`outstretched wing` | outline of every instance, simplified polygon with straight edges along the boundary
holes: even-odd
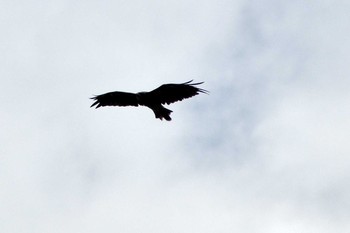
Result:
[[[138,106],[138,102],[137,95],[133,93],[121,92],[115,91],[117,92],[111,92],[104,94],[95,96],[90,99],[96,100],[95,101],[90,107],[96,106],[96,108],[102,107],[105,106]]]
[[[150,96],[152,96],[152,99],[156,100],[163,104],[168,104],[183,100],[184,99],[192,97],[200,93],[207,93],[209,92],[205,90],[194,86],[199,85],[203,83],[204,82],[195,83],[191,83],[193,80],[180,84],[165,84],[150,92],[149,93]]]

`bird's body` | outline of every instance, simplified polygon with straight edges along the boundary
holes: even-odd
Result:
[[[192,97],[200,93],[208,93],[206,90],[195,87],[195,85],[199,85],[204,82],[196,83],[191,83],[192,81],[180,84],[165,84],[149,92],[142,92],[134,93],[115,91],[93,97],[91,99],[96,100],[90,107],[96,106],[96,108],[107,106],[144,106],[148,107],[154,111],[155,117],[161,120],[164,118],[165,120],[170,121],[171,119],[170,115],[172,111],[163,107],[163,104],[170,104],[188,98]]]

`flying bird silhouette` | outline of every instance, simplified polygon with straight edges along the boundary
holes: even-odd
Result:
[[[193,80],[187,82],[179,84],[165,84],[149,92],[140,92],[136,93],[120,92],[118,91],[106,93],[101,95],[97,95],[91,98],[95,101],[90,107],[95,106],[96,109],[100,107],[109,106],[145,106],[151,109],[154,113],[156,118],[163,120],[163,118],[168,121],[172,121],[170,115],[172,111],[164,107],[163,108],[163,104],[170,104],[188,98],[192,97],[201,93],[208,94],[208,91],[200,88],[197,88],[196,85],[199,85],[205,82],[191,83]]]

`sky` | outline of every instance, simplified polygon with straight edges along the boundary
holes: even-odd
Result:
[[[43,1],[3,0],[0,4],[0,97],[1,101],[0,162],[0,229],[7,233],[72,233],[123,232],[128,233],[187,232],[215,233],[350,232],[350,149],[348,141],[350,137],[350,78],[350,29],[350,2],[343,0],[324,1],[228,0],[180,0],[80,1],[54,0]],[[200,87],[211,92],[166,107],[173,110],[171,122],[157,120],[148,108],[90,108],[92,96],[111,91],[149,91],[165,83],[180,83],[192,80],[205,82]]]

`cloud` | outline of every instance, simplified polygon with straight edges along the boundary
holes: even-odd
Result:
[[[7,232],[162,232],[166,231],[179,232],[331,232],[348,230],[349,204],[348,171],[349,163],[347,141],[349,129],[348,58],[347,29],[348,7],[346,1],[338,1],[339,5],[326,2],[316,4],[299,1],[278,2],[208,1],[201,2],[189,1],[76,2],[60,1],[46,2],[34,1],[30,3],[6,3],[0,13],[3,22],[13,22],[0,28],[5,37],[0,37],[3,68],[0,72],[2,79],[2,116],[0,180],[3,188],[1,192],[0,228]],[[202,87],[211,92],[171,106],[174,120],[170,123],[155,120],[152,112],[144,108],[107,108],[96,110],[89,109],[91,95],[114,90],[137,91],[150,90],[165,82],[183,82],[192,79],[205,82]]]

